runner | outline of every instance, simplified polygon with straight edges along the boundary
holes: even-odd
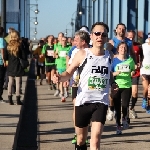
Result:
[[[72,62],[72,60],[73,60],[76,53],[80,50],[84,50],[84,49],[86,50],[89,46],[90,38],[89,33],[88,33],[84,31],[79,31],[75,33],[75,35],[76,47],[72,53],[71,57],[68,63],[70,66]],[[75,103],[75,101],[77,94],[78,87],[79,77],[78,71],[77,69],[74,73],[72,81],[72,98],[73,103],[74,105]],[[76,135],[76,131],[74,137],[72,140],[72,144],[76,144],[77,140]],[[74,126],[75,128],[75,105],[74,106],[73,116],[73,120]],[[86,140],[86,143],[88,143],[88,140]]]
[[[128,59],[127,54],[127,49],[128,47],[126,43],[124,42],[120,42],[117,48],[117,50],[118,54],[116,58],[113,59],[112,68],[113,76],[115,76],[115,82],[118,84],[119,88],[118,92],[113,96],[111,95],[112,99],[113,97],[114,106],[116,113],[116,119],[117,127],[116,134],[122,134],[121,127],[121,121],[120,123],[121,115],[121,99],[122,101],[122,111],[123,115],[122,120],[123,128],[126,129],[129,127],[128,120],[128,110],[131,94],[131,83],[132,85],[131,79],[132,75],[136,72],[134,72],[135,68],[135,64],[132,58],[130,56]]]
[[[61,74],[66,71],[67,66],[66,63],[66,57],[71,47],[70,45],[67,45],[67,39],[66,37],[62,37],[61,46],[60,46],[56,48],[55,57],[57,60],[57,71],[60,75]],[[59,84],[59,88],[61,100],[63,102],[65,102],[69,92],[68,91],[69,82],[68,80],[66,85],[66,82],[62,83],[64,82],[60,82]]]
[[[138,65],[137,64],[138,68],[135,70],[135,74],[132,77],[132,103],[130,109],[130,114],[133,119],[137,118],[138,117],[136,113],[134,108],[138,98],[138,87],[139,83],[140,73],[141,62],[143,58],[142,47],[141,49],[141,44],[137,42],[135,42],[135,36],[136,34],[134,30],[130,30],[129,32],[128,30],[128,38],[133,41],[133,49],[135,53],[136,57],[136,58]]]
[[[111,61],[110,57],[109,52],[104,50],[104,45],[107,40],[108,33],[109,29],[107,25],[102,22],[98,22],[93,24],[91,38],[93,42],[93,47],[86,51],[82,50],[78,51],[73,60],[67,71],[60,75],[54,75],[54,82],[60,82],[66,81],[73,76],[74,71],[79,67],[79,85],[76,98],[75,105],[75,122],[77,137],[77,141],[76,150],[87,150],[86,140],[87,138],[88,125],[92,120],[91,134],[90,149],[93,150],[100,149],[100,144],[101,136],[103,129],[105,123],[107,110],[109,101],[108,97],[109,95],[109,80],[112,76],[111,80],[112,86],[116,88],[116,83],[114,83],[112,75],[110,76],[111,65]],[[115,92],[114,90],[111,91]]]
[[[125,37],[126,33],[126,28],[125,24],[121,23],[117,24],[115,31],[114,29],[115,37],[107,43],[107,49],[108,49],[113,52],[114,56],[115,55],[114,57],[116,57],[117,53],[117,47],[119,43],[124,41],[128,46],[128,50],[127,54],[128,56],[130,55],[133,59],[135,62],[136,64],[136,59],[132,44],[132,41],[129,39]],[[107,118],[109,121],[113,120],[113,118],[115,114],[113,100],[111,97],[109,97],[110,101],[109,112],[108,110]]]
[[[41,58],[45,56],[45,61],[46,71],[46,75],[48,78],[48,90],[52,89],[51,90],[54,88],[55,91],[56,89],[56,88],[53,83],[51,79],[51,78],[54,74],[56,69],[55,63],[54,52],[54,46],[53,41],[54,43],[54,37],[53,35],[49,35],[47,38],[47,43],[43,46],[42,51],[42,55],[40,55],[40,59]]]
[[[57,43],[55,44],[54,45],[55,57],[56,55],[56,48],[57,50],[60,46],[61,48],[62,37],[64,37],[64,33],[60,32],[61,33],[58,33]],[[57,88],[54,94],[54,96],[58,96],[60,93],[59,88],[59,84],[56,84],[56,88]],[[56,69],[57,67],[57,62],[59,61],[58,58],[54,57],[56,58],[55,61]]]
[[[38,58],[37,65],[37,80],[40,76],[40,85],[42,85],[42,82],[45,76],[44,74],[45,72],[45,66],[44,62],[45,64],[44,60],[45,62],[45,57],[44,56],[40,58],[40,57],[44,43],[43,39],[42,41],[41,39],[39,42],[39,45],[33,53],[34,57],[36,54],[36,58]]]
[[[150,115],[150,97],[148,97],[148,88],[150,84],[150,33],[148,33],[148,38],[149,42],[147,43],[142,44],[143,53],[144,59],[143,57],[142,68],[141,66],[140,72],[142,76],[143,91],[143,95],[142,108],[145,109],[146,109],[147,113],[149,113]]]

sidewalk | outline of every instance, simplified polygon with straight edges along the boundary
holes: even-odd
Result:
[[[0,103],[0,150],[11,150],[14,142],[14,138],[16,131],[17,126],[19,119],[21,106],[19,105],[9,105],[9,103]],[[24,96],[25,87],[27,78],[27,76],[23,76],[22,90],[23,94],[21,96],[21,100],[23,100]],[[8,97],[7,90],[4,90],[3,97],[4,100],[8,100]],[[13,95],[13,99],[16,104],[16,97],[17,96]]]
[[[38,130],[39,140],[39,149],[42,150],[54,150],[52,149],[61,150],[72,150],[74,149],[74,145],[70,144],[74,134],[74,130],[72,120],[72,113],[73,107],[72,103],[71,98],[67,98],[67,102],[63,103],[60,100],[60,99],[53,96],[53,91],[49,91],[47,90],[47,86],[44,82],[44,85],[40,86],[38,80],[37,83],[37,88],[38,110],[38,117],[39,121],[38,126],[39,132]],[[131,119],[131,121],[130,128],[127,130],[123,130],[123,135],[119,136],[120,135],[116,135],[116,130],[115,121],[106,121],[106,123],[103,134],[101,144],[101,150],[149,150],[150,148],[150,115],[145,113],[145,112],[146,111],[141,108],[141,99],[142,95],[141,90],[141,84],[139,90],[139,97],[137,105],[135,108],[137,112],[138,116],[138,119]]]

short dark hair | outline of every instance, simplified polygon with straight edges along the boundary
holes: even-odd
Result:
[[[118,23],[116,27],[116,30],[120,24],[121,25],[125,27],[125,31],[126,29],[126,25],[123,23]]]
[[[150,32],[147,34],[150,35]]]
[[[93,24],[91,30],[92,32],[93,30],[96,25],[100,25],[104,27],[107,31],[108,32],[109,32],[109,28],[108,25],[103,22],[97,22]]]
[[[135,34],[137,33],[133,30],[128,30],[128,32],[133,32],[131,33]]]

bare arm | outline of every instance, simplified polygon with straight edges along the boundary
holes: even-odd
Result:
[[[81,50],[77,52],[71,64],[66,71],[59,76],[59,81],[62,82],[69,80],[73,75],[73,74],[79,66],[80,64],[83,60],[85,56],[85,51],[83,50],[84,51]]]

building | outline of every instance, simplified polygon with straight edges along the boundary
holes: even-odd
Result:
[[[1,18],[1,24],[4,28],[6,33],[8,32],[8,28],[11,27],[15,28],[16,30],[20,32],[20,36],[23,37],[29,38],[30,34],[30,0],[1,0]]]
[[[111,38],[114,36],[113,31],[116,27],[117,24],[122,22],[122,23],[126,24],[127,28],[127,30],[134,30],[138,32],[138,40],[140,41],[144,41],[147,37],[147,33],[150,32],[150,15],[147,14],[150,14],[150,0],[78,0],[77,9],[76,25],[76,29],[74,30],[78,30],[80,26],[85,25],[87,25],[90,29],[92,24],[98,21],[104,22],[108,25],[110,29],[109,36]]]

